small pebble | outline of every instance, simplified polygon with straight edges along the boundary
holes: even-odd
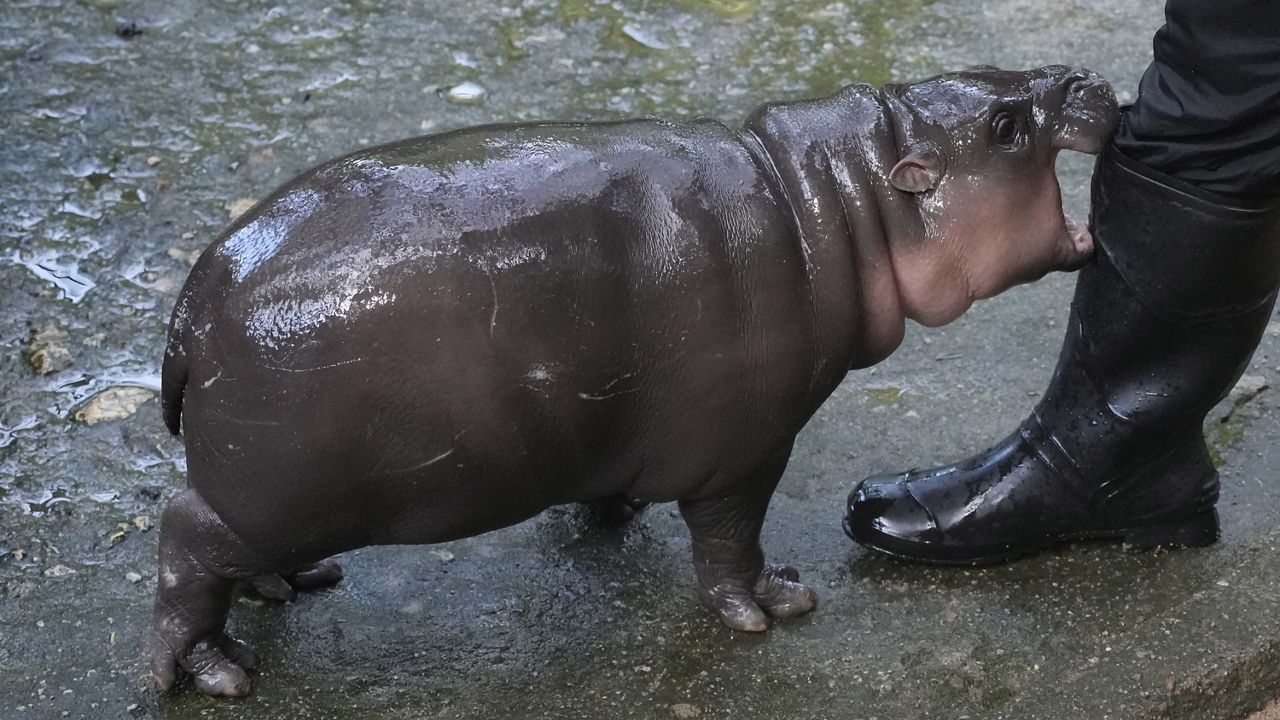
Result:
[[[257,202],[255,198],[242,197],[229,202],[224,206],[233,220],[254,206]]]
[[[146,159],[146,165],[153,167],[157,165],[161,162],[161,157],[152,155]]]
[[[129,571],[124,576],[127,581],[134,584],[138,583],[142,580],[142,576],[138,573],[133,571]]]
[[[137,387],[112,387],[95,396],[72,415],[76,421],[89,425],[126,418],[135,413],[140,405],[154,397],[154,391]]]
[[[186,251],[180,248],[172,247],[165,252],[170,258],[184,262],[189,266],[193,266],[200,256],[201,252],[197,250],[190,251]]]
[[[139,37],[145,33],[145,28],[141,27],[136,21],[129,21],[119,20],[115,30],[116,35],[124,39],[129,40]]]
[[[32,335],[24,355],[31,368],[39,375],[45,375],[65,369],[72,364],[72,356],[66,344],[70,336],[56,325],[50,324]]]

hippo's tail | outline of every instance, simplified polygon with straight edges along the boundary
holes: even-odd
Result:
[[[187,305],[186,298],[182,296],[176,306],[170,322],[168,337],[161,373],[161,405],[164,423],[173,435],[180,434],[182,404],[189,373],[188,360],[183,342],[188,323]]]

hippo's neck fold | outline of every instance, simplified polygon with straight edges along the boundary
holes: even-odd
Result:
[[[891,239],[900,236],[919,236],[923,231],[920,215],[909,198],[888,183],[888,174],[898,156],[895,122],[876,89],[861,84],[824,99],[763,106],[746,121],[744,142],[772,178],[793,217],[797,243],[805,263],[815,325],[818,356],[824,362],[845,362],[845,369],[869,366],[887,357],[900,344],[905,330],[905,318],[890,253]]]

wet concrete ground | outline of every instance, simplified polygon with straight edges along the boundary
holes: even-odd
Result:
[[[831,92],[847,81],[906,79],[982,62],[1015,68],[1062,61],[1098,69],[1131,96],[1160,18],[1160,2],[912,0],[847,3],[716,0],[639,3],[537,0],[521,3],[349,2],[13,1],[0,5],[0,208],[0,718],[805,717],[809,718],[1242,718],[1280,688],[1280,601],[1277,398],[1270,389],[1218,411],[1207,428],[1222,463],[1224,542],[1208,550],[1130,556],[1109,545],[1083,545],[984,571],[924,569],[877,558],[849,544],[838,527],[843,498],[854,481],[871,472],[956,458],[1002,436],[1029,408],[1053,368],[1072,280],[1062,275],[987,302],[950,328],[913,331],[894,359],[850,378],[803,433],[765,528],[771,558],[792,562],[821,593],[820,610],[759,637],[731,633],[694,601],[687,534],[671,507],[654,507],[624,530],[601,530],[575,509],[556,509],[514,528],[443,546],[372,548],[345,556],[347,578],[338,588],[282,605],[244,599],[233,608],[232,630],[257,646],[263,659],[252,699],[216,702],[188,691],[160,698],[146,689],[139,651],[155,580],[153,518],[182,484],[182,446],[163,431],[154,399],[130,411],[156,384],[165,321],[189,261],[244,204],[312,163],[369,143],[489,121],[714,115],[735,123],[757,102]],[[1248,373],[1254,388],[1280,383],[1280,324],[1273,324]],[[1079,217],[1087,209],[1087,158],[1061,162],[1067,206]]]

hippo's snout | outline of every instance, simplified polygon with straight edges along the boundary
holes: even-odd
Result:
[[[1097,74],[1087,70],[1072,68],[1063,68],[1063,76],[1059,82],[1061,97],[1059,117],[1054,127],[1054,146],[1092,154],[1100,153],[1116,130],[1119,119],[1118,103],[1113,89],[1107,81]]]

